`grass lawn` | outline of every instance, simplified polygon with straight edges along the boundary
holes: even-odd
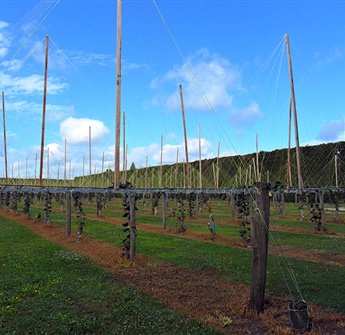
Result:
[[[35,235],[28,229],[12,221],[2,218],[0,222],[0,265],[1,269],[0,288],[0,333],[5,334],[141,334],[216,334],[219,333],[195,321],[187,318],[172,311],[154,299],[137,292],[130,287],[120,282],[98,267],[92,264],[90,260],[73,252],[51,243]]]

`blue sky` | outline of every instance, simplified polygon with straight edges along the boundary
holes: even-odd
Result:
[[[259,139],[259,150],[269,151],[287,146],[290,87],[284,35],[288,33],[290,40],[299,127],[300,145],[307,145],[345,140],[345,101],[344,94],[345,52],[345,1],[179,1],[123,0],[122,88],[121,109],[126,114],[126,136],[128,168],[132,162],[138,167],[159,165],[161,140],[163,136],[163,163],[174,163],[178,152],[178,161],[184,161],[183,129],[179,85],[182,84],[186,121],[190,162],[199,158],[199,124],[203,158],[217,157],[219,143],[221,156],[256,152],[256,133]],[[101,172],[103,156],[105,169],[114,165],[116,80],[116,1],[80,1],[66,0],[32,1],[0,0],[0,90],[4,91],[5,102],[9,176],[33,177],[36,163],[36,155],[40,156],[45,40],[46,35],[50,37],[49,52],[47,105],[45,132],[44,178],[47,174],[46,162],[49,148],[50,177],[54,178],[63,176],[64,154],[66,144],[68,176],[76,176],[89,173],[89,130],[91,126],[91,172]],[[4,175],[3,134],[0,139],[0,176]],[[124,136],[121,131],[121,149]]]

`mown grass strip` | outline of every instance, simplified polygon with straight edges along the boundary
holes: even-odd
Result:
[[[251,277],[251,269],[252,255],[251,250],[228,247],[215,244],[190,240],[182,237],[148,232],[142,230],[137,233],[137,252],[154,258],[202,271],[207,271],[212,275],[224,277],[230,281],[234,281],[249,284]],[[345,288],[343,284],[345,276],[345,269],[341,267],[284,258],[282,253],[280,256],[268,256],[267,283],[267,291],[272,293],[288,295],[290,290],[296,299],[300,298],[298,290],[301,290],[303,296],[306,300],[317,303],[325,307],[334,308],[345,313],[345,307],[343,303],[345,295]],[[123,234],[121,227],[103,222],[94,221],[87,226],[86,233],[92,236],[121,247]],[[298,287],[295,286],[292,274],[298,283]],[[287,279],[288,285],[285,284],[284,275]]]
[[[0,265],[1,269],[0,288],[0,333],[5,334],[119,334],[220,334],[215,331],[193,320],[189,320],[167,308],[156,300],[139,293],[128,286],[118,281],[98,267],[92,264],[90,260],[66,249],[46,241],[35,235],[28,229],[12,221],[1,218],[0,227]]]
[[[238,281],[244,283],[250,283],[251,253],[246,249],[230,248],[214,244],[188,240],[179,236],[172,236],[150,233],[139,229],[137,244],[138,252],[167,261],[203,271],[207,270],[214,274],[223,276],[232,281]],[[284,282],[283,275],[287,276],[289,283],[289,287],[298,299],[298,293],[293,284],[290,274],[287,270],[281,271],[279,261],[284,265],[288,264],[291,268],[305,299],[316,302],[323,306],[335,308],[345,313],[343,301],[345,294],[345,288],[342,281],[345,276],[345,269],[334,266],[281,258],[270,256],[269,261],[267,284],[268,291],[279,294],[288,294],[289,290]],[[309,249],[343,253],[344,247],[340,239],[334,243],[334,239],[328,236],[310,235],[280,232],[280,239],[283,245],[291,245]],[[88,221],[85,233],[121,247],[123,235],[121,227],[99,221]],[[64,224],[64,221],[59,223]]]

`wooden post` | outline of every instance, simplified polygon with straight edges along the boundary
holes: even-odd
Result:
[[[302,194],[303,182],[301,168],[300,157],[299,136],[298,127],[297,112],[295,95],[294,84],[292,65],[290,50],[290,46],[289,39],[288,35],[285,35],[286,44],[287,50],[288,64],[290,79],[291,98],[292,100],[292,109],[294,117],[295,140],[296,144],[296,157],[297,165],[298,179],[299,193]]]
[[[258,134],[256,134],[256,176],[257,180],[255,181],[260,182],[261,182],[260,168],[259,165],[259,159],[258,142]]]
[[[178,177],[177,179],[178,175],[178,154],[179,152],[177,148],[176,156],[175,171],[175,187],[178,187]]]
[[[66,160],[66,147],[67,143],[65,142],[67,141],[65,138],[64,145],[64,187],[66,184],[67,173]]]
[[[162,195],[162,219],[163,229],[166,229],[166,210],[167,200],[167,196],[165,192],[163,192]]]
[[[46,36],[46,44],[45,57],[44,78],[44,83],[43,102],[42,123],[41,139],[41,143],[40,164],[40,169],[39,186],[42,187],[43,177],[43,158],[44,154],[45,126],[46,106],[47,83],[48,62],[48,54],[49,38],[50,37]]]
[[[269,187],[267,183],[255,183],[257,192],[252,194],[255,203],[254,209],[253,232],[252,236],[253,246],[252,273],[252,277],[250,293],[250,302],[256,309],[259,314],[264,310],[264,299],[266,280],[267,253],[268,249],[268,240],[269,218],[270,212],[269,193]]]
[[[71,204],[72,192],[66,192],[66,233],[68,236],[71,235]]]
[[[180,96],[182,112],[183,125],[184,131],[184,139],[185,147],[186,165],[186,172],[187,182],[188,188],[191,188],[190,169],[189,165],[188,152],[188,144],[186,126],[185,115],[184,108],[183,95],[182,90],[182,86],[181,84],[179,85],[180,91]]]
[[[123,111],[123,168],[122,179],[122,183],[125,184],[126,182],[126,120],[125,111]]]
[[[8,171],[7,154],[6,136],[6,129],[5,112],[5,104],[4,91],[2,91],[2,101],[3,119],[3,125],[4,143],[4,151],[5,169],[5,179],[6,187],[8,184]]]
[[[338,187],[338,167],[337,169],[338,164],[337,162],[338,156],[338,152],[336,152],[335,157],[335,184],[337,189]]]
[[[89,185],[91,188],[92,184],[92,161],[91,156],[92,158],[91,153],[91,126],[89,126]]]
[[[199,146],[199,188],[202,188],[202,171],[201,154],[201,146],[200,129],[200,124],[198,124]]]
[[[288,134],[288,141],[287,160],[287,186],[289,189],[292,185],[291,165],[291,125],[292,107],[292,100],[290,97],[289,119]]]
[[[130,223],[129,221],[130,229],[130,260],[134,260],[136,252],[136,220],[135,222],[136,201],[135,199],[136,197],[134,193],[130,193]]]
[[[216,169],[216,187],[218,190],[219,186],[219,163],[220,147],[220,142],[218,142],[218,151],[216,163],[217,164]]]
[[[122,44],[122,0],[117,0],[117,40],[116,63],[116,76],[117,74],[116,83],[116,112],[115,117],[116,121],[115,128],[115,148],[114,171],[114,187],[115,189],[119,188],[119,181],[120,159],[120,125],[121,103],[121,85],[122,81],[121,74],[121,60],[122,54],[121,56]]]
[[[162,168],[163,152],[163,135],[161,135],[161,140],[160,157],[160,165],[159,182],[159,188],[163,187],[162,186]]]

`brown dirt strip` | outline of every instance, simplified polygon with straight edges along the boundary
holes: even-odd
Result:
[[[17,222],[29,228],[36,234],[50,241],[65,247],[87,257],[110,273],[116,278],[127,283],[137,290],[156,298],[175,310],[184,314],[188,317],[195,318],[206,324],[227,334],[238,335],[251,334],[262,335],[266,334],[285,335],[297,334],[289,325],[287,310],[288,298],[267,295],[266,300],[265,312],[258,316],[252,309],[248,308],[248,302],[249,290],[247,286],[236,283],[232,283],[221,278],[212,272],[201,272],[159,261],[139,254],[134,262],[122,261],[121,256],[121,250],[110,244],[88,236],[84,235],[81,243],[76,243],[75,235],[67,236],[64,227],[52,225],[46,227],[42,223],[18,214],[1,210],[0,215]],[[339,335],[344,334],[345,320],[345,315],[309,305],[313,315],[313,329],[308,335]],[[223,317],[231,318],[232,322],[230,326],[224,327]]]

